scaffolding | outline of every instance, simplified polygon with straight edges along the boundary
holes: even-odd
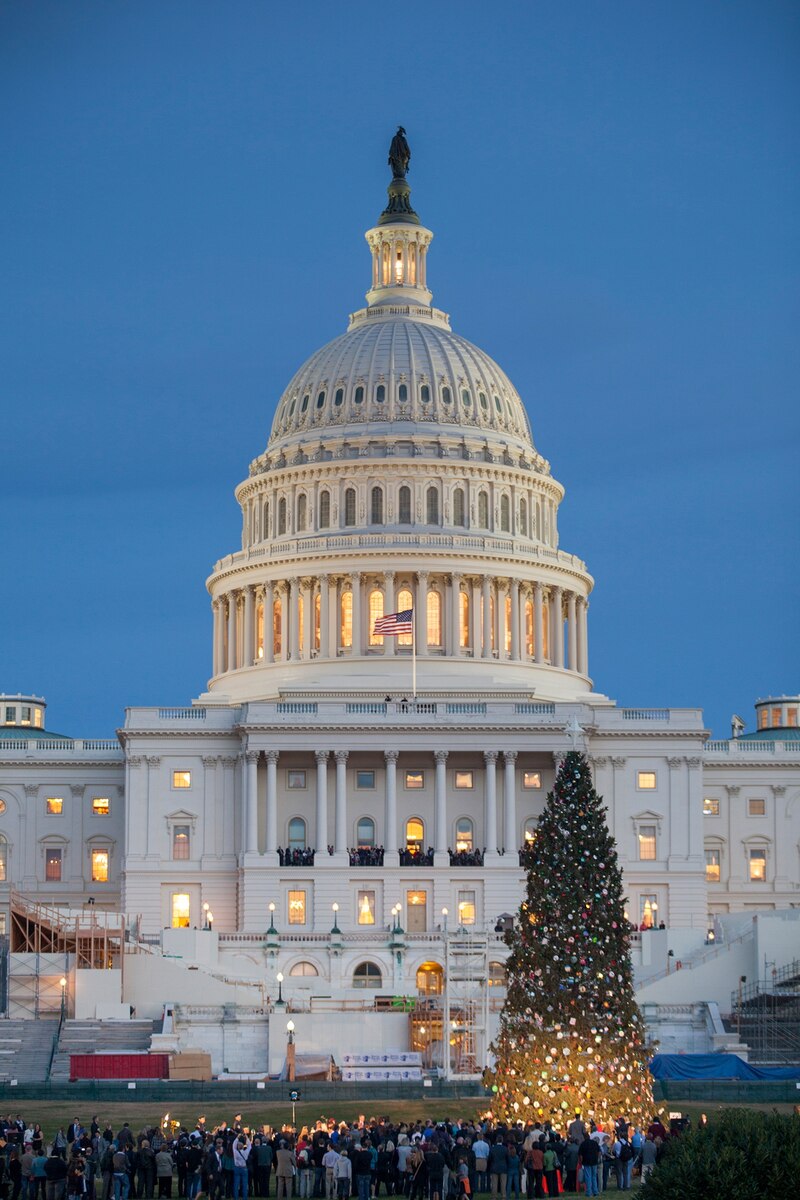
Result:
[[[488,963],[489,935],[470,926],[462,926],[452,931],[442,930],[444,954],[443,993],[436,997],[429,997],[417,1005],[410,1016],[412,1049],[422,1051],[424,1068],[436,1069],[447,1079],[475,1079],[481,1077],[485,1061],[488,1014]]]
[[[731,999],[731,1022],[741,1039],[749,1047],[749,1061],[765,1065],[800,1064],[800,960],[795,960],[767,975],[766,964],[764,978],[747,984],[743,978]]]

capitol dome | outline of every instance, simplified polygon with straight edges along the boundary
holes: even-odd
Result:
[[[243,516],[241,550],[218,561],[208,582],[214,616],[213,672],[208,695],[222,701],[251,701],[296,691],[327,688],[372,693],[409,689],[409,657],[420,692],[493,691],[558,700],[584,698],[589,692],[587,602],[593,583],[582,561],[559,547],[558,508],[565,492],[536,448],[522,399],[505,373],[489,355],[451,330],[448,314],[434,307],[427,279],[427,256],[433,237],[412,208],[405,174],[391,179],[388,205],[366,237],[372,260],[366,307],[351,314],[348,331],[319,349],[298,369],[277,403],[269,441],[235,492]],[[383,636],[375,627],[384,615],[409,613],[402,636]]]

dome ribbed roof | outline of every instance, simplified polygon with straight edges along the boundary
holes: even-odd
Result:
[[[528,418],[519,395],[502,369],[483,351],[449,329],[445,323],[384,314],[379,318],[360,323],[313,354],[297,371],[280,400],[272,426],[270,444],[330,426],[347,426],[380,423],[436,425],[463,427],[464,431],[490,433],[506,441],[511,439],[532,448],[533,442]]]

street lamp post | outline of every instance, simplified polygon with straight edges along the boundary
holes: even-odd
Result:
[[[278,972],[276,977],[279,987],[278,997],[276,1003],[276,1008],[284,1008],[284,1003],[282,995],[282,985],[284,978],[283,972]]]
[[[209,922],[210,904],[206,900],[202,906],[204,916],[204,920],[203,929],[207,931],[210,927]]]
[[[286,1027],[288,1039],[287,1046],[287,1077],[289,1082],[295,1082],[296,1076],[296,1054],[294,1038],[295,1024],[293,1020],[289,1020]],[[294,1100],[293,1103],[293,1127],[295,1124]]]
[[[268,931],[268,935],[273,935],[278,934],[274,924],[274,915],[276,907],[275,902],[270,902],[269,906],[270,918],[270,925]]]
[[[332,909],[334,917],[334,921],[331,933],[337,935],[341,934],[341,931],[338,926],[338,918],[339,904],[335,901],[332,905]]]
[[[60,1020],[62,1024],[64,1022],[66,1013],[66,997],[67,979],[62,976],[60,980],[61,995],[60,1008]]]
[[[446,933],[447,931],[448,907],[443,907],[441,911],[442,919],[443,923],[442,926],[443,932]]]

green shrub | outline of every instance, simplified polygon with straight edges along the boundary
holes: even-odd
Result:
[[[725,1110],[705,1128],[698,1128],[670,1142],[662,1159],[639,1193],[641,1200],[787,1200],[798,1195],[800,1176],[800,1117],[743,1110]]]

